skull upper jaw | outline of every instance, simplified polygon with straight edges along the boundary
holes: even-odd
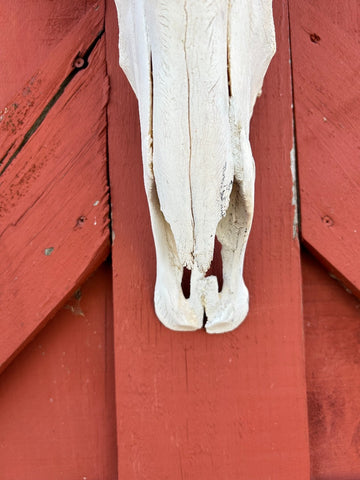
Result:
[[[209,332],[219,333],[231,330],[241,323],[248,311],[248,294],[242,275],[245,250],[252,221],[254,192],[254,167],[249,140],[249,124],[254,104],[275,47],[271,7],[271,0],[243,0],[203,2],[196,0],[143,1],[117,0],[120,26],[120,60],[138,97],[140,114],[145,184],[148,198],[157,256],[157,277],[155,293],[155,308],[158,316],[165,325],[175,330],[193,330],[203,327],[204,311],[208,319],[206,327]],[[215,235],[223,246],[222,251],[224,285],[220,293],[215,278],[205,276],[213,256]],[[188,299],[184,297],[181,287],[183,266],[192,269],[191,293]]]

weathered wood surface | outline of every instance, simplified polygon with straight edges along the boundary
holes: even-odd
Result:
[[[360,304],[357,298],[348,294],[309,254],[304,253],[302,262],[303,280],[304,312],[306,347],[306,371],[308,394],[311,466],[313,480],[328,479],[348,480],[360,478],[360,424],[359,420],[360,404]]]
[[[80,479],[116,480],[117,476],[117,464],[113,348],[111,269],[109,264],[105,264],[76,293],[27,347],[18,356],[0,377],[0,480],[59,480]]]
[[[296,135],[299,170],[301,210],[301,228],[303,240],[311,251],[356,294],[360,294],[360,190],[359,159],[360,102],[359,89],[360,49],[358,23],[360,5],[357,0],[348,0],[344,2],[321,0],[314,3],[309,0],[290,0],[291,39],[296,125]]]
[[[108,95],[108,82],[106,74],[104,37],[100,38],[100,33],[103,28],[104,12],[100,4],[91,5],[88,12],[57,47],[53,48],[47,61],[30,79],[7,106],[3,106],[0,118],[0,291],[0,366],[4,366],[23,344],[51,317],[67,295],[97,267],[109,252],[108,199],[106,156],[106,107]],[[73,64],[78,56],[85,57],[87,68],[78,71]],[[10,43],[8,55],[12,55]]]
[[[109,110],[109,152],[114,228],[113,263],[116,379],[119,478],[142,480],[171,479],[251,479],[309,479],[309,460],[301,305],[301,282],[298,241],[293,235],[292,180],[290,166],[290,153],[293,146],[288,31],[288,14],[285,2],[274,1],[277,30],[278,52],[269,70],[262,96],[257,106],[252,126],[254,155],[257,165],[256,204],[255,218],[246,261],[245,276],[251,292],[250,315],[236,332],[211,337],[203,331],[188,333],[171,332],[161,325],[154,314],[153,293],[155,274],[155,256],[142,177],[139,124],[135,98],[117,66],[117,31],[115,9],[112,2],[108,2],[106,22],[108,62],[111,87]]]
[[[14,0],[1,3],[0,28],[1,45],[0,56],[3,67],[0,71],[0,101],[1,109],[12,99],[38,69],[40,69],[53,50],[80,21],[91,7],[97,4],[101,7],[102,3],[94,0],[59,0],[55,2],[40,0]],[[57,68],[55,63],[52,68]]]

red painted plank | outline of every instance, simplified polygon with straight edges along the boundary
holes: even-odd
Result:
[[[360,67],[360,46],[354,35],[357,29],[357,18],[360,13],[360,3],[353,0],[341,3],[334,1],[320,1],[315,4],[309,0],[290,0],[292,53],[295,101],[296,128],[300,185],[302,235],[305,243],[323,263],[356,293],[360,294],[360,266],[358,253],[360,249],[360,191],[359,158],[360,103],[358,74]]]
[[[117,478],[117,468],[113,344],[111,269],[109,264],[105,264],[78,291],[75,297],[71,298],[57,315],[23,351],[0,377],[0,480],[67,480],[71,479],[88,480],[113,480]]]
[[[51,317],[67,295],[99,265],[109,252],[108,199],[106,156],[106,106],[108,94],[108,83],[106,74],[104,38],[99,40],[88,58],[88,67],[75,75],[62,91],[61,84],[73,69],[73,62],[79,52],[86,52],[97,37],[103,21],[103,11],[92,7],[85,19],[72,29],[62,44],[56,48],[44,66],[4,111],[0,133],[3,162],[1,166],[0,227],[1,254],[0,263],[0,303],[1,307],[0,326],[0,366],[4,366],[25,342]],[[43,120],[28,139],[26,134],[37,119]],[[57,100],[50,108],[47,102],[52,98]],[[47,103],[47,114],[42,118],[41,113]]]
[[[4,96],[3,90],[2,97],[4,102],[1,106],[0,119],[0,174],[11,157],[20,145],[28,132],[57,92],[59,92],[64,81],[74,69],[74,60],[79,56],[83,56],[103,27],[103,9],[97,8],[93,6],[74,28],[54,49],[50,50],[47,61],[37,70],[33,70],[29,73],[27,81],[12,99]],[[7,57],[17,55],[18,44],[13,45],[8,43]],[[36,64],[37,57],[33,54],[34,59]],[[7,65],[6,56],[3,60]],[[4,210],[3,203],[1,210]]]
[[[357,298],[348,294],[309,254],[304,253],[302,262],[303,274],[304,315],[306,340],[306,362],[308,393],[311,466],[313,480],[328,479],[360,479],[360,417],[360,304]]]
[[[290,167],[290,152],[292,148],[292,123],[287,10],[286,2],[274,1],[278,41],[278,53],[270,68],[252,125],[252,139],[257,166],[256,213],[247,256],[245,274],[251,297],[250,315],[241,327],[232,333],[210,336],[203,331],[191,333],[172,332],[161,325],[154,315],[153,296],[155,273],[155,256],[143,184],[137,106],[124,77],[117,67],[117,31],[114,4],[108,3],[106,26],[111,95],[109,107],[109,151],[114,233],[113,258],[115,345],[119,477],[129,480],[198,479],[304,480],[309,478],[309,462],[305,381],[302,330],[299,248],[297,238],[293,238],[292,181]]]

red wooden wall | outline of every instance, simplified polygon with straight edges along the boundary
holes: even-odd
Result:
[[[67,84],[67,91],[48,107],[72,72],[74,59],[85,53],[104,25],[104,13],[92,2],[15,1],[2,3],[0,10],[1,49],[0,96],[1,112],[0,135],[1,166],[0,209],[0,286],[0,365],[3,369],[11,357],[17,356],[0,377],[0,480],[31,479],[113,479],[117,477],[111,267],[109,263],[105,264],[80,288],[81,283],[109,253],[108,208],[106,169],[105,107],[107,96],[104,41],[97,43],[87,69],[80,72]],[[22,141],[46,108],[48,113],[26,144]],[[62,304],[61,310],[30,344],[29,341]],[[13,152],[17,152],[11,164],[4,170]],[[16,356],[20,348],[27,343],[27,347]]]
[[[20,140],[73,69],[75,58],[83,56],[105,27],[88,59],[88,66],[76,75],[35,134],[0,181],[0,200],[13,201],[10,190],[32,156],[40,163],[44,145],[52,148],[47,173],[31,176],[27,192],[5,216],[0,215],[0,256],[0,359],[4,370],[0,377],[0,480],[66,479],[212,479],[247,480],[290,479],[360,479],[360,403],[358,374],[360,304],[357,298],[348,294],[305,250],[300,260],[292,174],[295,146],[299,162],[302,235],[306,246],[357,293],[357,199],[356,134],[358,122],[355,77],[357,45],[349,39],[357,33],[358,1],[346,0],[344,9],[336,1],[274,0],[278,52],[270,67],[252,124],[252,142],[257,168],[255,218],[244,271],[251,294],[250,316],[236,332],[212,337],[203,332],[188,333],[170,332],[159,323],[153,312],[155,257],[142,178],[137,102],[118,66],[116,13],[113,1],[80,1],[14,0],[0,6],[1,64],[7,67],[0,70],[0,106],[21,105],[14,114],[18,128],[12,133],[0,123],[0,159]],[[36,199],[45,196],[51,165],[59,166],[66,158],[71,166],[63,184],[53,174],[53,192],[43,209]],[[96,270],[109,251],[108,180],[111,186],[113,259]],[[36,243],[26,242],[34,217],[39,223]],[[24,288],[17,289],[13,279],[20,264]],[[30,81],[34,101],[31,106],[23,94]],[[13,228],[23,211],[28,216],[27,223]],[[340,170],[336,196],[330,188]],[[293,102],[295,106],[296,146],[293,137]],[[45,247],[57,247],[47,257]],[[341,74],[335,65],[340,56]],[[63,209],[63,196],[70,200]]]

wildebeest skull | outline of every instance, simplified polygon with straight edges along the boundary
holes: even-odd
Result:
[[[275,39],[272,12],[272,0],[116,0],[119,24],[119,41],[120,63],[138,98],[141,127],[144,176],[157,255],[157,276],[155,290],[155,310],[162,323],[173,330],[195,330],[203,327],[204,311],[207,317],[205,327],[208,333],[219,333],[234,330],[248,313],[248,292],[243,280],[243,260],[253,216],[255,170],[249,139],[249,125],[256,99],[261,90],[264,76],[275,50]],[[223,286],[219,293],[217,278],[206,274],[213,258],[215,235],[222,246]],[[190,298],[185,298],[181,286],[184,266],[191,270]]]

